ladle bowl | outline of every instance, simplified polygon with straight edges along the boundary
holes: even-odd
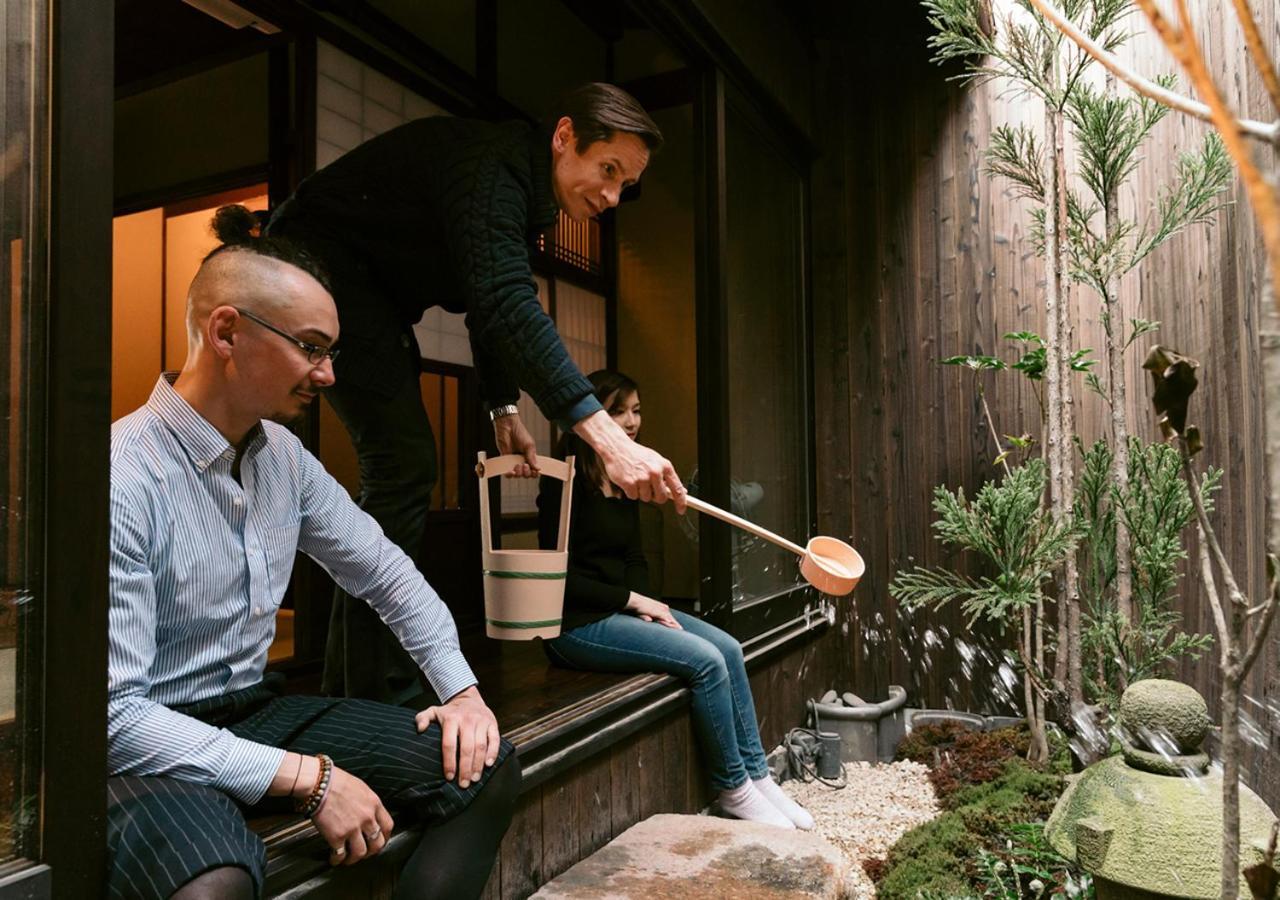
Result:
[[[809,541],[799,561],[799,569],[804,579],[822,593],[834,596],[843,596],[852,592],[865,571],[865,563],[859,553],[849,544],[831,537],[817,536]]]
[[[843,596],[851,593],[865,571],[865,563],[859,553],[847,543],[828,536],[813,537],[804,548],[758,525],[692,496],[685,499],[689,507],[719,519],[791,551],[800,557],[799,570],[806,581],[821,592],[834,596]]]

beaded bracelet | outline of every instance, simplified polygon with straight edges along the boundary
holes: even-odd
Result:
[[[295,809],[305,817],[310,818],[317,813],[327,794],[332,775],[333,761],[328,755],[321,753],[317,755],[320,767],[316,783],[306,798],[298,803]]]
[[[325,785],[314,812],[311,816],[312,819],[318,816],[323,809],[330,789],[333,781],[329,780]]]

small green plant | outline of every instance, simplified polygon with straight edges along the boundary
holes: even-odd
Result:
[[[955,600],[972,623],[983,618],[1015,632],[1018,657],[1028,678],[1045,694],[1052,693],[1052,673],[1045,670],[1043,653],[1034,651],[1030,629],[1039,621],[1044,604],[1043,588],[1076,545],[1078,536],[1074,522],[1069,518],[1057,522],[1044,505],[1046,478],[1044,461],[1034,459],[1008,471],[1003,481],[985,483],[971,502],[961,488],[952,493],[944,485],[935,489],[933,508],[939,515],[933,526],[940,542],[977,554],[991,573],[974,578],[943,568],[916,568],[899,572],[890,585],[890,594],[909,610],[921,607],[939,608]],[[1048,757],[1043,704],[1027,702],[1026,714],[1033,737],[1028,757],[1042,762]]]
[[[890,585],[890,594],[910,609],[926,606],[939,608],[953,601],[959,602],[971,625],[979,619],[1012,626],[1023,607],[1034,604],[1053,571],[1078,542],[1074,524],[1055,524],[1042,505],[1045,482],[1044,463],[1034,459],[1012,470],[1002,481],[985,483],[971,502],[960,487],[953,493],[944,486],[935,488],[933,507],[939,517],[933,525],[937,538],[944,544],[977,553],[996,573],[973,578],[942,568],[915,568],[899,573]]]
[[[1011,824],[1006,832],[1004,849],[997,852],[980,849],[978,868],[984,880],[982,896],[1002,900],[1019,900],[1023,898],[1066,897],[1086,898],[1094,896],[1091,878],[1086,874],[1075,873],[1069,861],[1054,851],[1045,838],[1043,823],[1035,822]]]
[[[1180,563],[1187,558],[1182,536],[1196,514],[1183,478],[1178,451],[1164,443],[1146,445],[1132,437],[1128,457],[1128,479],[1121,486],[1111,477],[1112,451],[1102,440],[1083,452],[1084,461],[1073,513],[1082,529],[1081,599],[1084,615],[1082,637],[1086,663],[1086,685],[1090,699],[1112,708],[1128,684],[1161,674],[1173,662],[1184,656],[1196,658],[1213,643],[1211,636],[1181,631],[1181,617],[1172,607],[1178,583]],[[1131,534],[1132,620],[1126,620],[1117,609],[1113,587],[1117,566],[1115,535],[1118,515]],[[1222,472],[1211,469],[1202,479],[1199,490],[1202,500],[1210,509]]]

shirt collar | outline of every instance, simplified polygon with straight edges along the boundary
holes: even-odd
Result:
[[[185,451],[194,467],[202,472],[225,454],[234,454],[235,449],[217,429],[194,409],[171,385],[176,376],[172,373],[164,373],[158,380],[147,402],[147,407],[169,428]],[[254,454],[266,438],[260,421],[249,433],[245,445],[246,457]]]
[[[531,224],[535,230],[540,231],[555,223],[559,208],[555,199],[552,178],[551,131],[545,127],[534,127],[530,133],[529,143],[533,196],[531,210]]]

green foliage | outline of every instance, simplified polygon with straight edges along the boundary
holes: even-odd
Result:
[[[982,832],[989,836],[997,835],[1008,822],[1020,819],[1031,820],[1047,818],[1063,788],[1063,779],[1060,774],[1043,770],[1017,757],[1005,761],[998,777],[986,782],[969,786],[959,791],[952,799],[953,808],[964,816],[971,827],[990,825],[995,820],[1001,820]]]
[[[1161,324],[1159,321],[1150,321],[1143,318],[1135,318],[1131,320],[1132,332],[1125,342],[1124,349],[1127,349],[1132,343],[1145,334],[1152,333],[1158,330]]]
[[[1075,281],[1088,284],[1106,299],[1111,280],[1133,269],[1161,244],[1190,225],[1208,222],[1220,205],[1217,199],[1233,177],[1230,160],[1218,135],[1209,133],[1199,151],[1181,155],[1174,179],[1163,189],[1143,222],[1131,219],[1099,223],[1100,216],[1141,162],[1140,148],[1169,108],[1143,96],[1104,93],[1081,78],[1092,60],[1041,15],[1029,0],[1016,0],[1020,12],[996,22],[990,0],[922,0],[934,32],[928,40],[935,64],[963,63],[962,80],[1003,80],[1011,91],[1035,96],[1065,115],[1072,127],[1077,149],[1076,174],[1085,192],[1067,190],[1064,232],[1068,275]],[[1038,127],[999,125],[993,131],[984,157],[986,173],[1010,180],[1016,195],[1032,204],[1031,240],[1039,256],[1045,253],[1045,195],[1046,149]],[[1094,41],[1112,51],[1129,38],[1121,23],[1132,10],[1131,0],[1059,0],[1059,9]],[[1055,83],[1046,74],[1055,58],[1063,78]],[[1167,74],[1156,79],[1163,87],[1174,88],[1177,80]]]
[[[1000,125],[993,130],[990,145],[984,153],[987,175],[1003,177],[1014,183],[1016,196],[1035,202],[1043,203],[1045,186],[1043,181],[1044,163],[1043,154],[1035,131],[1027,125],[1012,126]]]
[[[1127,96],[1108,96],[1082,84],[1070,98],[1066,109],[1079,146],[1079,174],[1092,199],[1088,202],[1068,197],[1067,249],[1069,272],[1074,281],[1088,284],[1108,301],[1109,281],[1132,270],[1159,246],[1189,226],[1209,223],[1213,214],[1223,205],[1218,198],[1230,183],[1233,168],[1220,138],[1214,132],[1207,135],[1199,151],[1180,155],[1174,179],[1160,190],[1155,203],[1142,224],[1130,218],[1104,224],[1096,220],[1110,196],[1114,196],[1140,163],[1139,148],[1168,109],[1152,100]],[[1173,87],[1174,78],[1159,79],[1164,86]]]
[[[977,355],[955,356],[940,360],[941,365],[962,366],[975,371],[999,371],[1007,368],[1007,364],[997,357]]]
[[[1098,205],[1104,206],[1107,200],[1133,172],[1140,161],[1138,150],[1156,124],[1166,116],[1168,107],[1147,98],[1128,95],[1107,95],[1082,82],[1069,98],[1065,112],[1074,129],[1079,145],[1080,162],[1078,173]],[[1175,86],[1177,80],[1171,76],[1158,76],[1156,81],[1169,90]]]
[[[1091,877],[1074,872],[1069,861],[1059,855],[1044,837],[1044,826],[1039,822],[1011,824],[1006,832],[1006,844],[1003,853],[993,853],[984,849],[979,851],[979,870],[984,880],[982,897],[1005,900],[1059,896],[1093,897]]]
[[[1045,340],[1039,335],[1031,332],[1011,332],[1004,335],[1006,339],[1029,345],[1030,349],[1024,350],[1018,361],[1009,367],[1023,373],[1030,381],[1037,382],[1042,381],[1046,370],[1047,348]],[[1089,358],[1093,348],[1084,348],[1070,353],[1069,366],[1072,371],[1087,373],[1098,361]]]
[[[991,5],[980,0],[922,0],[934,32],[928,41],[934,63],[945,64],[957,61],[965,63],[965,72],[955,78],[982,82],[1001,77],[1008,77],[1019,83],[1022,89],[1033,93],[1043,90],[1042,62],[1049,48],[1049,37],[1045,32],[1026,23],[1015,24],[1008,19],[999,26],[1005,30],[1005,41],[995,41],[996,24],[991,17]],[[1077,6],[1082,0],[1068,0]]]
[[[933,52],[932,61],[938,64],[962,63],[965,71],[956,78],[981,82],[999,78],[1009,80],[1013,91],[1039,96],[1055,108],[1061,108],[1091,60],[1042,16],[1029,0],[1017,0],[1018,13],[996,21],[991,0],[922,0],[934,32],[927,43]],[[1129,36],[1116,26],[1130,10],[1130,0],[1058,0],[1059,9],[1097,43],[1112,51]],[[1066,77],[1056,90],[1046,77],[1046,63],[1057,56]]]
[[[877,886],[876,896],[882,900],[917,900],[919,896],[974,897],[972,886],[962,876],[964,860],[977,853],[978,844],[965,828],[962,820],[956,813],[948,813],[907,833],[895,844],[884,868],[884,876]]]
[[[1181,153],[1174,182],[1161,191],[1156,203],[1154,226],[1142,230],[1128,267],[1133,268],[1155,249],[1174,235],[1192,225],[1208,223],[1215,212],[1227,203],[1218,201],[1218,195],[1229,186],[1234,176],[1234,168],[1220,136],[1213,131],[1206,135],[1199,153]]]
[[[1084,451],[1084,463],[1073,510],[1082,530],[1081,597],[1083,614],[1082,647],[1087,666],[1088,687],[1093,699],[1114,702],[1125,685],[1160,674],[1170,662],[1187,655],[1196,658],[1211,644],[1211,636],[1183,633],[1179,614],[1172,607],[1179,579],[1178,566],[1187,557],[1182,535],[1194,516],[1194,506],[1181,474],[1178,452],[1167,444],[1145,444],[1133,437],[1129,450],[1128,487],[1122,491],[1111,479],[1112,450],[1101,440]],[[1117,568],[1115,537],[1117,515],[1123,518],[1131,536],[1133,622],[1126,624],[1119,615],[1112,590]],[[1199,485],[1202,499],[1209,509],[1222,472],[1210,470]]]
[[[932,821],[908,832],[894,845],[883,865],[868,868],[880,877],[876,895],[881,898],[1024,896],[1036,896],[1034,890],[1028,893],[1030,882],[1038,878],[1045,886],[1044,897],[1055,888],[1082,887],[1080,876],[1047,846],[1039,823],[1046,818],[1064,787],[1060,775],[1041,771],[1019,758],[1007,759],[995,779],[962,789],[953,795],[953,808]],[[994,893],[993,874],[1001,878],[1007,894]],[[952,751],[962,756],[963,748]]]
[[[980,618],[1009,625],[1024,607],[1034,605],[1054,570],[1075,547],[1077,536],[1073,522],[1056,524],[1042,502],[1046,479],[1043,461],[1033,460],[1011,470],[1001,482],[986,482],[971,502],[960,487],[953,493],[940,485],[935,491],[933,507],[939,517],[933,527],[940,542],[978,554],[995,572],[994,576],[969,577],[941,568],[928,569],[919,567],[898,574],[889,587],[891,595],[910,609],[926,606],[937,608],[956,600],[972,624]]]

